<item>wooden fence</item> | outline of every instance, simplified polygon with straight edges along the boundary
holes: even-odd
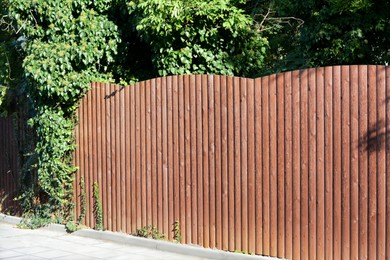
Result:
[[[131,233],[144,226],[154,224],[172,240],[172,225],[177,219],[180,223],[182,242],[233,251],[242,251],[291,259],[390,259],[390,68],[383,66],[360,66],[337,66],[288,72],[255,79],[221,76],[194,75],[190,76],[173,76],[149,80],[125,87],[95,82],[78,110],[79,124],[76,131],[78,149],[75,154],[75,163],[80,166],[75,183],[79,183],[81,177],[85,177],[88,207],[85,223],[94,227],[92,211],[92,182],[97,181],[100,186],[105,228],[111,230]],[[80,186],[76,185],[75,198],[78,206],[75,213],[80,214]]]
[[[20,209],[18,204],[13,200],[18,194],[19,190],[20,178],[18,171],[18,150],[17,141],[15,137],[14,121],[11,117],[7,118],[0,117],[0,212],[13,214],[18,213]]]

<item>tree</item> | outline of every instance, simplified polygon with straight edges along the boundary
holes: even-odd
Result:
[[[254,31],[254,21],[249,15],[245,15],[243,10],[234,5],[235,1],[223,0],[196,0],[192,1],[176,0],[142,0],[137,4],[130,2],[129,9],[137,17],[136,28],[142,40],[150,45],[152,52],[152,64],[157,68],[159,75],[180,74],[200,74],[205,73],[246,76],[250,76],[256,73],[262,66],[268,43],[266,39]]]
[[[272,48],[267,61],[273,71],[282,71],[300,68],[342,64],[387,64],[390,60],[390,1],[386,0],[373,1],[369,0],[336,0],[306,1],[274,0],[273,9],[277,17],[295,17],[305,22],[289,32],[275,35],[269,37]]]

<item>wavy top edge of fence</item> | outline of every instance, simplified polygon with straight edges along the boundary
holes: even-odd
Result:
[[[367,71],[370,69],[384,69],[382,70],[390,69],[390,66],[386,65],[359,64],[358,64],[354,65],[336,65],[330,66],[316,67],[301,69],[294,70],[271,74],[259,77],[254,78],[238,76],[227,75],[213,74],[193,74],[175,75],[163,76],[149,79],[137,82],[133,84],[126,85],[122,85],[114,83],[101,82],[95,81],[91,82],[91,88],[95,87],[98,84],[115,87],[120,89],[133,86],[141,86],[149,82],[157,82],[166,79],[172,79],[176,78],[185,80],[195,77],[206,78],[210,79],[216,77],[224,77],[229,80],[239,80],[256,81],[267,78],[272,78],[283,75],[290,74],[294,75],[299,74],[300,76],[306,73],[322,71],[324,74],[326,70],[332,69],[332,73],[335,70],[340,70],[340,74],[343,68],[356,69],[364,69]]]

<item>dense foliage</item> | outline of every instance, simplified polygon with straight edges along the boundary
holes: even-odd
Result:
[[[267,45],[267,40],[253,30],[253,20],[240,9],[227,0],[195,0],[191,1],[181,0],[141,0],[135,8],[139,18],[136,28],[141,38],[150,45],[153,53],[152,60],[160,75],[197,73],[195,74],[206,74],[243,75],[248,76],[252,75],[262,67]]]
[[[107,67],[116,53],[116,47],[119,40],[116,25],[107,18],[107,11],[110,6],[110,1],[97,1],[93,4],[90,0],[66,1],[53,1],[39,0],[35,1],[15,0],[9,0],[8,5],[7,23],[12,25],[10,32],[15,37],[10,37],[7,41],[19,46],[17,50],[22,66],[24,82],[15,85],[13,89],[19,89],[20,96],[24,95],[29,103],[26,113],[31,116],[29,124],[34,130],[36,137],[34,153],[36,160],[29,160],[24,172],[24,189],[20,198],[25,216],[44,217],[63,222],[71,218],[72,202],[72,190],[73,174],[76,169],[71,163],[71,156],[74,148],[73,139],[73,133],[74,123],[73,114],[80,98],[88,89],[90,80],[107,80],[111,77],[107,72]],[[35,170],[37,175],[32,176]]]
[[[390,0],[310,0],[306,1],[274,0],[271,8],[274,21],[284,17],[289,18],[286,24],[286,20],[282,20],[284,27],[274,27],[277,31],[270,31],[274,34],[267,35],[271,48],[267,59],[268,72],[274,72],[311,67],[346,64],[388,64],[390,60]]]
[[[29,120],[29,125],[34,133],[29,150],[25,152],[23,171],[24,188],[20,198],[26,216],[37,217],[42,220],[25,222],[35,226],[54,220],[65,222],[72,219],[72,192],[73,174],[76,169],[70,161],[74,148],[73,131],[75,121],[74,114],[80,99],[88,90],[90,81],[114,81],[123,84],[163,75],[198,73],[222,74],[252,77],[264,74],[300,68],[339,64],[367,63],[372,64],[387,64],[390,59],[390,0],[323,0],[319,1],[265,0],[94,0],[0,0],[1,15],[0,48],[0,114],[13,114],[22,107]]]

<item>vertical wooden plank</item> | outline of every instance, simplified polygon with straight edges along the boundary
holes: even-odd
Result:
[[[358,156],[359,140],[359,102],[358,98],[359,76],[359,69],[357,65],[350,66],[350,98],[351,116],[350,114],[351,126],[350,130],[351,132],[351,142],[350,146],[351,152],[351,217],[351,252],[350,259],[358,259],[359,257],[359,216],[359,164]]]
[[[197,243],[202,246],[204,241],[203,232],[204,234],[203,221],[204,200],[203,195],[203,165],[202,154],[203,148],[202,139],[203,135],[202,118],[202,111],[203,107],[202,102],[203,102],[202,95],[202,79],[201,75],[195,75],[196,93],[196,104],[197,113],[196,111],[197,137],[196,149],[197,153],[197,180],[198,184],[197,197],[198,206],[197,204],[197,220],[198,230]]]
[[[162,119],[162,82],[162,78],[156,78],[156,116],[157,128],[156,126],[157,134],[156,140],[157,142],[156,146],[157,152],[156,151],[157,159],[157,227],[162,231],[163,225],[163,146],[163,139],[162,135],[163,133],[162,124],[163,126]]]
[[[136,99],[135,91],[136,87],[137,86],[134,85],[130,86],[130,100],[131,120],[131,124],[132,126],[130,130],[131,140],[131,172],[130,170],[131,178],[131,204],[132,208],[131,213],[131,231],[134,232],[136,231],[137,225],[136,221],[137,217],[137,209],[136,198],[137,194],[136,191],[137,187],[136,180],[136,128],[136,102],[135,97]]]
[[[136,169],[135,167],[136,183],[136,220],[136,224],[137,228],[142,228],[142,190],[143,190],[141,181],[142,176],[141,159],[142,161],[141,150],[142,143],[141,134],[141,87],[140,83],[136,83],[135,88],[135,121],[136,119],[135,126],[136,131],[135,136],[135,144],[136,148],[135,155],[135,161]]]
[[[255,91],[254,80],[247,80],[247,100],[248,106],[247,110],[248,134],[248,194],[248,251],[251,255],[255,253],[256,237],[256,224],[255,220],[256,218],[255,211],[256,207],[255,202],[256,199],[255,194],[256,187],[255,178],[255,118],[255,109],[254,105]]]
[[[255,81],[255,94],[254,98],[255,108],[255,181],[256,185],[255,196],[256,196],[255,203],[255,207],[256,220],[255,218],[256,226],[256,254],[263,254],[263,197],[262,189],[263,185],[262,178],[263,177],[262,170],[263,161],[262,153],[263,149],[262,134],[263,130],[262,125],[262,91],[261,79],[257,78]]]
[[[192,210],[191,215],[192,224],[191,228],[192,232],[192,238],[193,243],[196,243],[198,236],[198,218],[197,220],[198,215],[197,200],[198,196],[197,191],[197,152],[196,148],[197,144],[197,118],[196,89],[195,76],[191,74],[189,81],[190,87],[189,85],[190,93],[190,106],[191,136],[191,179],[191,206]]]
[[[333,67],[325,67],[325,134],[325,199],[325,259],[332,259],[333,253],[333,92],[332,88],[333,74]]]
[[[234,214],[235,204],[234,196],[235,192],[234,171],[234,166],[235,162],[234,157],[234,124],[233,97],[234,91],[233,78],[228,76],[227,83],[227,96],[228,112],[227,119],[228,127],[227,125],[228,137],[228,188],[229,192],[228,197],[229,205],[228,209],[229,227],[228,233],[229,241],[228,251],[235,251],[235,230],[234,226],[235,222],[235,218]]]
[[[185,115],[185,184],[186,220],[186,243],[192,243],[192,234],[191,230],[192,226],[191,216],[192,212],[191,195],[191,140],[191,128],[190,105],[190,90],[191,92],[190,86],[189,75],[184,75],[184,93]]]
[[[157,101],[156,97],[157,95],[156,90],[157,92],[156,85],[156,79],[152,79],[150,82],[151,86],[151,125],[151,130],[152,128],[151,135],[151,186],[152,188],[151,193],[152,213],[151,211],[152,217],[152,222],[155,227],[158,223],[158,187],[157,176],[158,172],[157,167],[157,114]]]
[[[108,203],[107,199],[108,195],[106,191],[107,189],[107,177],[106,172],[107,166],[106,133],[107,129],[106,124],[106,110],[105,91],[105,87],[103,83],[99,83],[97,86],[99,93],[99,99],[100,109],[99,113],[101,113],[100,118],[100,127],[101,127],[99,140],[100,144],[99,146],[100,148],[101,171],[102,183],[101,187],[102,199],[103,222],[104,228],[108,228],[107,204]],[[78,179],[78,186],[80,182],[80,179]]]
[[[333,249],[333,259],[341,259],[341,254],[342,236],[341,238],[342,228],[341,201],[342,200],[341,193],[341,158],[342,154],[341,147],[341,104],[341,66],[333,66],[333,118],[334,122],[333,129],[333,145],[334,153],[333,164],[334,162],[333,168],[334,174],[333,178],[334,192],[333,202],[334,214],[333,218],[334,222],[333,241],[334,244]]]
[[[93,168],[92,159],[93,154],[92,141],[91,139],[93,135],[93,118],[92,109],[93,111],[92,104],[92,94],[93,93],[89,92],[87,98],[87,112],[85,116],[87,116],[86,120],[87,123],[86,128],[87,138],[87,142],[86,147],[88,152],[87,157],[87,169],[89,169],[85,172],[87,173],[86,182],[87,200],[92,201],[93,201],[93,191],[92,187],[94,179],[93,178]],[[93,215],[93,208],[92,204],[93,203],[89,204],[89,213],[90,211],[88,225],[94,227],[95,223]],[[114,104],[114,102],[110,103]],[[114,105],[112,105],[111,110],[113,106]],[[115,158],[115,154],[113,157]]]
[[[179,76],[178,82],[179,84],[179,152],[180,152],[179,156],[180,164],[179,162],[180,168],[179,172],[180,178],[180,219],[183,243],[187,243],[187,234],[186,229],[187,231],[186,214],[186,204],[185,195],[186,197],[185,188],[185,130],[185,115],[184,92],[184,76]]]
[[[168,176],[169,172],[168,167],[168,156],[167,158],[168,150],[168,141],[167,120],[168,122],[167,113],[167,78],[165,77],[161,79],[162,85],[161,84],[162,90],[162,97],[161,101],[162,113],[162,165],[162,170],[163,180],[162,178],[163,192],[162,196],[163,204],[163,226],[160,228],[165,235],[169,232],[169,225],[168,214],[169,206],[168,199],[169,201],[168,192]]]
[[[120,138],[121,130],[121,126],[120,122],[121,116],[120,108],[121,104],[119,85],[114,85],[115,91],[116,91],[115,100],[115,155],[116,155],[115,159],[116,163],[115,172],[116,172],[115,177],[115,181],[114,192],[116,193],[115,197],[116,197],[115,201],[116,219],[117,219],[116,224],[116,231],[121,231],[121,224],[122,220],[121,215],[121,178],[121,152],[120,154],[121,146],[121,142]]]
[[[96,136],[95,143],[96,141],[96,146],[97,158],[96,156],[98,183],[99,183],[101,200],[102,204],[105,203],[105,197],[106,197],[103,191],[105,184],[103,181],[103,176],[104,172],[102,169],[102,128],[101,119],[103,114],[102,113],[102,100],[100,87],[100,83],[95,83],[96,98],[95,103],[96,101]],[[103,225],[105,228],[105,221],[103,216]],[[103,209],[103,204],[102,207]]]
[[[222,76],[221,79],[221,144],[222,146],[221,151],[222,161],[221,168],[222,174],[222,216],[223,214],[222,223],[222,250],[228,250],[229,242],[228,235],[229,237],[229,206],[228,195],[229,191],[228,186],[228,127],[228,105],[227,101],[228,85],[227,76]]]
[[[146,122],[145,107],[146,109],[145,101],[146,97],[145,88],[145,81],[141,82],[139,86],[140,90],[140,145],[140,174],[139,172],[140,178],[140,183],[139,183],[141,190],[141,198],[140,196],[141,204],[140,202],[141,208],[141,227],[146,226],[146,209],[147,209],[146,205],[147,201],[146,197],[147,193],[146,172]]]
[[[276,118],[277,132],[277,197],[277,257],[285,257],[285,240],[286,232],[285,221],[286,217],[285,210],[285,148],[285,115],[284,106],[285,108],[284,91],[285,84],[284,81],[284,74],[278,74],[276,80],[277,93],[276,102],[277,120]]]
[[[119,139],[120,145],[120,182],[118,182],[118,189],[120,186],[120,193],[121,197],[120,200],[120,204],[121,224],[120,231],[126,232],[126,192],[125,188],[126,178],[126,171],[125,167],[126,163],[126,157],[125,142],[126,138],[125,134],[126,130],[125,128],[126,120],[125,99],[125,94],[124,87],[120,85],[120,93],[119,91],[120,97],[120,141]]]
[[[368,107],[367,100],[368,96],[367,91],[367,66],[359,66],[359,135],[359,202],[359,258],[363,259],[367,259],[368,255],[368,246],[367,248],[368,240],[367,232],[368,230],[368,215],[367,217],[368,209],[368,188],[367,184],[368,180],[368,156],[367,151],[365,148],[365,144],[367,144],[367,134],[368,128],[367,121]]]
[[[285,145],[284,149],[285,163],[285,254],[284,254],[287,259],[291,259],[293,255],[293,185],[293,128],[293,119],[292,108],[293,102],[292,97],[293,93],[292,88],[292,72],[285,72],[284,75],[284,84],[285,104],[284,108],[285,122]]]
[[[173,164],[174,186],[173,190],[174,194],[174,220],[180,222],[180,193],[179,166],[180,163],[179,158],[179,96],[178,98],[179,92],[178,88],[179,84],[177,76],[173,76],[172,82],[173,108]]]
[[[301,216],[300,211],[301,198],[300,189],[300,148],[300,107],[300,88],[299,71],[293,71],[292,74],[292,110],[293,120],[292,124],[293,133],[292,144],[293,154],[292,158],[293,162],[293,178],[292,176],[293,181],[292,185],[293,189],[292,193],[293,203],[293,239],[294,243],[293,254],[293,259],[300,259],[301,257],[300,251],[301,245],[300,232],[300,220]]]
[[[241,137],[240,135],[241,143],[241,198],[242,202],[241,211],[241,220],[242,237],[241,250],[248,253],[248,134],[247,101],[247,79],[243,78],[240,78],[240,94],[241,124]]]
[[[235,208],[237,209],[235,212],[235,246],[236,250],[241,251],[242,245],[241,246],[242,237],[241,214],[240,210],[242,206],[241,199],[241,146],[240,148],[241,140],[241,132],[240,121],[241,117],[240,108],[240,82],[238,77],[234,77],[233,80],[234,88],[233,92],[234,92],[234,146],[234,155],[235,165],[234,169],[235,181]]]
[[[131,113],[130,94],[131,86],[126,86],[124,90],[125,100],[125,158],[125,183],[121,185],[125,185],[125,196],[126,204],[125,202],[126,222],[126,233],[132,233],[131,226],[131,214],[132,210],[131,189],[131,178],[132,174],[131,169],[131,130],[132,128]]]
[[[368,255],[369,259],[376,259],[377,255],[377,152],[378,148],[377,137],[377,84],[376,66],[368,66],[368,132],[369,138],[367,142],[368,158],[368,205]]]
[[[342,100],[341,109],[341,133],[342,137],[341,152],[341,198],[342,218],[341,216],[342,223],[341,227],[342,227],[341,239],[342,243],[341,254],[343,259],[350,258],[350,251],[351,247],[350,242],[350,224],[350,209],[351,205],[350,200],[350,157],[351,153],[350,148],[350,81],[349,66],[342,66],[341,71],[341,96]]]
[[[262,127],[263,155],[262,161],[263,163],[262,191],[263,207],[263,242],[263,255],[270,255],[270,191],[270,168],[269,170],[270,155],[269,118],[269,95],[270,90],[269,81],[269,76],[261,78],[262,94]]]
[[[112,201],[113,231],[119,231],[120,221],[120,211],[117,209],[120,204],[120,195],[118,187],[118,178],[120,175],[119,166],[120,162],[119,161],[120,155],[118,151],[119,141],[119,118],[118,120],[119,112],[119,100],[118,96],[119,96],[116,85],[111,84],[111,91],[115,94],[112,96],[111,109],[112,109],[111,126],[113,127],[111,133],[112,143],[112,147],[111,151],[112,155],[112,169],[113,175],[111,176],[112,190],[112,196],[113,200]]]
[[[94,181],[96,181],[96,147],[95,141],[96,135],[96,117],[95,113],[96,109],[95,98],[96,100],[94,88],[89,91],[90,102],[89,100],[88,109],[89,109],[88,114],[91,118],[87,119],[89,120],[88,129],[88,145],[89,157],[88,161],[89,169],[89,176],[91,184],[92,185]],[[96,224],[95,219],[91,213],[92,218],[91,222],[95,226]],[[91,187],[91,196],[93,196],[93,190]]]
[[[204,228],[204,247],[209,247],[210,243],[210,200],[209,169],[209,159],[208,155],[209,149],[209,135],[208,137],[209,132],[208,111],[209,104],[208,103],[208,80],[206,75],[202,75],[202,100],[203,100],[202,104],[203,124],[203,147],[202,152],[203,150],[203,191],[204,196],[203,200],[204,204],[204,210],[203,208],[204,216],[203,220]]]
[[[316,71],[316,109],[317,113],[316,130],[316,145],[317,155],[316,160],[317,164],[316,175],[317,173],[316,184],[316,203],[317,207],[316,222],[316,259],[325,259],[325,174],[327,174],[325,171],[325,101],[324,103],[325,97],[324,78],[325,68],[318,68]]]
[[[316,98],[317,94],[316,75],[316,69],[309,69],[308,72],[308,129],[308,150],[309,154],[308,159],[309,159],[308,172],[309,176],[308,177],[309,213],[308,217],[309,223],[309,234],[309,240],[308,255],[309,259],[315,259],[317,254],[316,248],[317,244],[317,189],[316,185],[318,172],[317,171],[317,142],[316,138],[317,132],[317,127],[316,123],[317,117],[317,103]]]
[[[377,157],[378,155],[377,174],[377,259],[386,259],[386,199],[386,149],[386,139],[385,141],[386,133],[386,104],[385,67],[380,66],[376,66],[377,80],[377,138],[378,152]]]
[[[146,196],[146,225],[152,225],[152,214],[153,216],[152,207],[152,188],[153,190],[152,181],[152,154],[151,150],[152,144],[152,136],[151,132],[155,130],[151,128],[151,81],[149,80],[145,82],[145,91],[146,97],[145,95],[146,117],[146,135],[145,139],[146,143]]]
[[[208,148],[209,160],[209,203],[210,201],[209,208],[209,219],[210,227],[209,225],[210,242],[209,247],[214,249],[215,245],[215,186],[215,138],[214,131],[215,133],[214,120],[214,85],[213,76],[207,76],[208,88],[208,112],[209,130],[208,128],[209,134],[209,144]]]
[[[167,135],[167,139],[168,145],[167,149],[168,167],[168,198],[167,196],[168,202],[168,228],[167,226],[168,239],[172,240],[173,236],[173,232],[171,232],[174,222],[174,191],[173,181],[174,175],[173,177],[174,172],[173,157],[173,127],[172,123],[173,119],[173,115],[172,84],[172,77],[167,77]]]
[[[223,217],[222,212],[222,192],[221,157],[221,92],[220,94],[221,88],[221,76],[214,76],[214,87],[215,119],[215,184],[216,188],[215,197],[215,206],[216,216],[215,220],[216,224],[215,231],[216,242],[215,247],[222,250],[222,221]]]
[[[309,252],[308,243],[309,236],[308,232],[309,216],[308,207],[309,209],[308,200],[308,180],[309,182],[308,153],[309,153],[308,148],[309,143],[308,142],[308,70],[301,70],[300,73],[300,84],[301,82],[300,91],[300,110],[301,116],[300,120],[301,124],[301,133],[300,137],[301,145],[301,183],[301,254],[301,259],[308,259],[308,250]]]
[[[272,256],[276,256],[278,247],[277,243],[278,229],[278,200],[277,202],[278,194],[272,191],[278,190],[277,183],[277,143],[277,130],[278,132],[277,123],[277,92],[276,75],[274,74],[269,77],[269,127],[270,147],[269,145],[270,153],[270,163],[269,165],[270,183],[269,187],[270,199],[270,253]]]
[[[109,83],[104,85],[106,92],[106,96],[105,94],[106,100],[106,125],[107,133],[106,137],[107,149],[106,148],[107,154],[106,158],[107,162],[107,185],[106,187],[107,191],[107,195],[108,223],[107,229],[113,230],[113,224],[112,193],[112,183],[111,178],[113,174],[112,159],[112,132],[111,121],[114,116],[112,109],[112,103],[113,103],[111,95],[111,89]],[[86,187],[92,185],[92,183],[88,182],[86,178]],[[90,198],[88,196],[87,200]],[[88,200],[91,201],[93,200]]]

